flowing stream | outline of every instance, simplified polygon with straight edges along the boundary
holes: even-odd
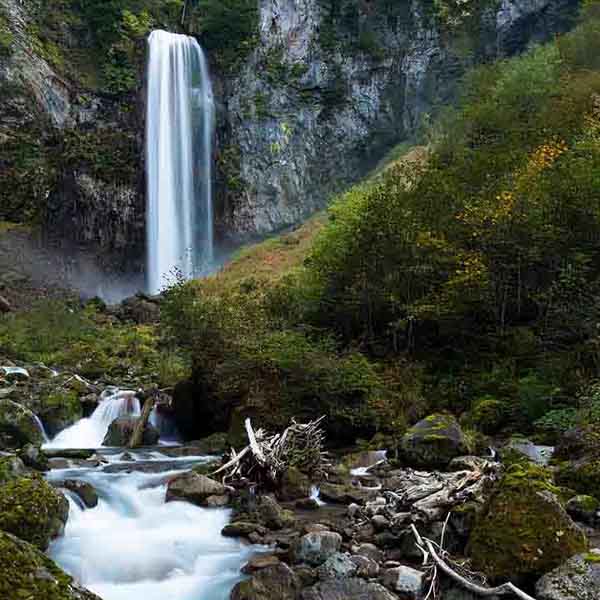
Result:
[[[147,285],[150,293],[156,293],[180,277],[188,279],[208,272],[214,260],[213,219],[212,149],[215,123],[215,112],[212,88],[206,57],[197,41],[193,37],[156,30],[149,37],[146,133],[147,215]]]
[[[98,506],[87,509],[77,495],[67,492],[70,508],[65,534],[51,544],[49,555],[64,569],[104,600],[226,600],[234,583],[240,579],[240,568],[254,550],[238,540],[222,537],[220,531],[229,519],[229,510],[200,508],[185,502],[165,502],[167,480],[196,464],[204,463],[215,458],[203,456],[173,458],[162,453],[160,448],[132,451],[113,448],[99,448],[98,453],[105,463],[98,467],[78,467],[51,470],[48,480],[58,482],[68,479],[75,479],[92,484],[99,496]],[[91,417],[80,421],[62,432],[45,446],[52,448],[88,448],[99,445],[111,421],[117,416],[125,414],[139,414],[139,405],[130,392],[108,391]]]

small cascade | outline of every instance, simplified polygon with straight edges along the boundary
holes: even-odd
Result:
[[[141,412],[140,402],[133,391],[126,391],[115,388],[109,388],[102,393],[98,406],[90,417],[82,419],[70,427],[60,432],[55,438],[43,446],[47,448],[95,448],[100,447],[110,424],[118,417],[127,415],[134,416],[139,416]]]
[[[146,219],[147,237],[147,283],[149,292],[154,294],[180,277],[188,279],[208,271],[213,261],[213,214],[212,151],[215,123],[214,100],[207,62],[201,47],[193,37],[156,30],[149,37],[148,79],[146,137],[147,209]]]
[[[43,437],[44,441],[44,443],[48,443],[50,441],[45,429],[45,428],[42,422],[37,415],[34,414],[34,420],[37,425],[39,430]]]
[[[321,498],[320,495],[320,490],[318,486],[314,485],[312,486],[311,487],[310,494],[310,498],[316,502],[318,506],[322,506],[326,504]]]

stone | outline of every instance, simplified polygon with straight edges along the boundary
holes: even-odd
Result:
[[[378,547],[371,543],[363,543],[357,547],[353,548],[353,553],[357,555],[363,556],[377,563],[382,562],[384,558],[384,553]]]
[[[13,366],[4,366],[0,368],[0,374],[2,374],[7,381],[12,382],[24,382],[30,379],[30,374],[27,369],[21,367]]]
[[[0,485],[23,476],[28,472],[22,460],[13,454],[7,454],[0,457]]]
[[[98,596],[79,586],[74,579],[58,567],[52,560],[31,544],[7,532],[0,531],[0,589],[0,598],[8,600],[24,598],[31,600],[101,600]]]
[[[43,451],[48,459],[60,458],[69,459],[86,459],[90,458],[95,455],[95,450],[91,449],[44,449]]]
[[[539,465],[546,466],[549,462],[553,455],[554,448],[550,446],[537,445],[525,438],[512,438],[499,452],[501,459],[509,464],[514,462],[518,462],[519,458],[528,460]]]
[[[122,318],[131,320],[138,324],[151,324],[160,321],[160,308],[157,302],[142,294],[138,294],[122,301],[120,307],[119,314]]]
[[[0,448],[18,448],[29,443],[36,445],[41,445],[44,441],[44,437],[37,418],[29,409],[9,399],[0,399]]]
[[[223,507],[227,506],[230,502],[230,497],[227,495],[213,495],[206,498],[204,505],[211,508],[216,508]]]
[[[120,447],[127,446],[138,422],[141,417],[123,416],[114,420],[110,425],[102,443],[103,446]],[[160,436],[158,430],[148,422],[143,430],[142,445],[149,446],[157,444]]]
[[[94,508],[98,503],[98,495],[94,487],[89,483],[81,480],[67,479],[59,483],[60,486],[70,491],[78,496],[87,508]]]
[[[206,506],[207,499],[212,496],[222,496],[226,495],[226,488],[220,483],[204,475],[199,474],[192,471],[188,471],[171,479],[168,484],[166,495],[166,501],[183,500],[201,506]]]
[[[340,534],[328,530],[323,532],[318,532],[308,533],[302,536],[296,543],[293,550],[293,555],[295,562],[302,563],[306,563],[313,566],[318,566],[322,564],[331,556],[338,552],[341,548],[342,538]]]
[[[210,455],[215,454],[223,454],[228,451],[229,447],[228,441],[226,433],[214,433],[214,434],[193,442],[193,446],[197,449],[198,454],[206,454]]]
[[[296,508],[302,510],[318,510],[320,507],[319,503],[316,499],[311,497],[312,498],[305,498],[296,500],[295,505]]]
[[[389,520],[381,514],[376,514],[371,518],[371,522],[376,531],[381,532],[389,528],[390,524]]]
[[[594,527],[597,523],[600,523],[600,501],[591,496],[583,495],[579,495],[570,499],[565,506],[567,513],[575,520]]]
[[[322,483],[320,487],[320,497],[325,501],[340,504],[363,504],[377,495],[377,491],[364,488],[341,484]]]
[[[33,469],[40,471],[47,471],[49,468],[48,460],[45,454],[38,445],[30,444],[26,444],[19,452],[19,456],[25,465]]]
[[[277,502],[273,496],[267,495],[259,497],[256,507],[256,512],[258,516],[260,523],[272,530],[279,530],[285,527],[291,526],[294,522],[294,518],[293,513],[282,508]]]
[[[600,550],[586,554],[582,554],[572,557],[563,564],[540,578],[535,587],[537,600],[598,600],[600,596]]]
[[[575,461],[561,464],[556,473],[556,481],[558,485],[571,489],[579,494],[592,496],[596,498],[600,498],[600,454],[595,455],[591,454]]]
[[[293,571],[283,563],[279,563],[259,570],[249,579],[238,583],[233,589],[230,596],[230,600],[297,600],[297,595],[300,590],[300,581]]]
[[[393,594],[380,584],[366,581],[356,577],[351,578],[340,578],[330,579],[318,582],[313,586],[303,591],[300,596],[300,600],[398,600],[397,596]]]
[[[589,456],[600,455],[600,424],[594,423],[580,426],[570,429],[561,436],[555,449],[554,455],[556,459],[573,461]]]
[[[256,572],[266,568],[276,566],[281,563],[280,559],[274,555],[255,555],[242,567],[241,572],[245,574],[250,575]]]
[[[473,568],[485,573],[493,582],[508,578],[515,583],[533,577],[538,577],[558,566],[570,557],[586,550],[587,542],[585,534],[570,518],[553,492],[552,475],[542,468],[530,463],[528,466],[514,465],[507,470],[494,493],[488,501],[481,515],[477,520],[470,536],[467,552],[472,558]]]
[[[50,469],[58,470],[65,469],[69,468],[71,466],[71,462],[66,458],[62,458],[56,457],[58,458],[52,458],[48,459],[48,464]]]
[[[384,571],[382,578],[383,584],[391,590],[395,592],[401,600],[418,600],[422,597],[422,593],[424,580],[424,575],[422,572],[407,566],[403,565]]]
[[[417,423],[406,432],[401,441],[400,454],[401,460],[409,466],[418,468],[445,469],[453,458],[467,454],[469,449],[466,439],[456,419],[452,415],[439,413],[428,416]]]
[[[356,567],[356,576],[368,579],[374,578],[378,576],[380,572],[380,567],[378,563],[365,556],[357,555],[352,555],[350,559]]]
[[[323,564],[318,567],[317,572],[319,579],[331,579],[329,578],[351,577],[355,575],[357,571],[357,567],[348,554],[341,553],[337,552],[329,557]]]
[[[22,539],[33,544],[43,551],[47,549],[51,539],[62,534],[68,517],[69,507],[67,499],[59,492],[54,489],[38,475],[31,477],[21,477],[7,482],[0,486],[0,529],[18,536]]]
[[[282,501],[291,501],[300,499],[304,499],[310,496],[311,484],[309,477],[295,467],[289,467],[283,474],[279,483],[279,487],[277,491],[277,497]]]
[[[226,537],[249,537],[252,533],[257,533],[262,536],[267,533],[267,529],[258,523],[246,521],[237,521],[227,524],[222,530],[222,535]]]

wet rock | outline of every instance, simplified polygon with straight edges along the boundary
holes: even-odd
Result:
[[[230,600],[296,600],[300,587],[300,581],[293,571],[292,571],[285,563],[281,563],[264,568],[255,573],[250,579],[238,583],[231,592]]]
[[[579,426],[566,431],[561,437],[555,449],[554,457],[560,460],[577,460],[587,456],[600,455],[600,424],[588,424],[590,425]]]
[[[205,476],[192,471],[188,471],[171,479],[168,485],[166,495],[166,501],[183,500],[201,506],[205,506],[207,498],[214,496],[222,496],[226,495],[226,489],[222,484]]]
[[[337,553],[340,549],[342,541],[341,535],[337,533],[329,531],[315,532],[306,534],[299,539],[296,543],[293,551],[293,555],[296,562],[301,563],[306,563],[313,566],[318,566],[322,564],[331,556]]]
[[[18,448],[29,443],[37,445],[41,445],[44,441],[44,437],[36,417],[30,410],[19,404],[8,399],[0,399],[0,448]]]
[[[433,414],[420,421],[407,431],[401,441],[401,459],[410,466],[418,468],[446,468],[452,459],[468,453],[468,444],[460,426],[453,416],[446,414]]]
[[[30,374],[27,369],[21,367],[13,366],[4,366],[0,368],[0,374],[9,382],[24,382],[30,379]]]
[[[367,582],[359,578],[338,578],[318,582],[312,587],[302,592],[300,599],[303,600],[398,600],[396,596],[388,591],[386,588],[377,583]]]
[[[122,416],[114,420],[110,425],[102,443],[103,446],[127,446],[136,426],[139,421],[140,417]],[[155,445],[159,439],[159,433],[157,429],[148,422],[143,430],[142,444],[145,446]]]
[[[382,578],[384,585],[396,593],[403,600],[417,600],[421,598],[424,580],[424,574],[417,570],[407,566],[398,566],[398,567],[386,570],[383,574]]]
[[[359,504],[363,504],[377,495],[376,491],[367,488],[355,487],[350,485],[323,483],[320,487],[320,495],[323,501],[341,504],[349,504],[354,503]]]
[[[50,469],[60,470],[61,469],[66,469],[70,467],[72,463],[68,459],[64,458],[60,458],[52,458],[48,459],[48,465]]]
[[[78,459],[87,459],[92,457],[95,453],[95,449],[44,449],[43,451],[47,458],[51,459],[55,458]]]
[[[536,584],[536,596],[538,600],[597,600],[600,596],[600,550],[586,554],[582,554],[572,557],[565,563],[542,577]]]
[[[363,543],[358,546],[353,548],[353,554],[365,557],[371,560],[376,563],[382,562],[384,558],[384,553],[378,547],[371,543]]]
[[[0,486],[0,529],[19,536],[20,538],[33,544],[44,552],[48,547],[50,540],[62,534],[68,517],[69,505],[65,497],[37,475],[33,477],[23,477],[12,480]]]
[[[357,555],[352,555],[350,559],[356,567],[356,576],[368,579],[377,577],[381,571],[378,563],[365,556]]]
[[[6,532],[0,531],[0,588],[0,597],[6,600],[20,598],[31,600],[102,600],[96,595],[81,587],[68,575],[64,572],[49,558],[33,545]]]
[[[556,480],[559,485],[569,488],[580,494],[592,496],[596,498],[600,498],[600,453],[588,455],[575,461],[561,464],[556,473]]]
[[[283,501],[290,501],[307,498],[310,494],[311,485],[310,478],[295,467],[290,467],[283,473],[277,493],[277,497]]]
[[[296,508],[303,510],[318,510],[320,507],[319,503],[316,499],[311,497],[312,498],[305,498],[297,500],[295,503]]]
[[[317,572],[319,579],[323,580],[332,578],[351,577],[355,575],[357,571],[357,566],[351,559],[349,555],[338,552],[329,557],[323,564],[318,567]]]
[[[371,522],[376,531],[381,532],[388,529],[390,527],[390,523],[388,519],[382,515],[378,514],[372,517]]]
[[[227,495],[213,495],[206,498],[205,502],[205,506],[215,508],[227,506],[230,502],[230,497]]]
[[[59,485],[72,492],[80,498],[87,508],[92,508],[98,505],[98,496],[94,487],[89,483],[79,480],[68,479],[61,482]]]
[[[537,445],[527,439],[521,438],[512,438],[500,451],[500,458],[506,463],[511,464],[520,460],[525,459],[539,465],[546,466],[549,462],[553,454],[554,448],[550,446]]]
[[[277,530],[290,526],[294,523],[294,518],[293,513],[282,508],[273,497],[268,495],[259,497],[256,511],[261,523],[270,529]]]
[[[267,533],[267,529],[259,523],[248,521],[236,521],[226,525],[222,530],[222,535],[226,537],[248,537],[256,532],[259,536],[263,536]]]
[[[31,444],[26,444],[19,452],[19,456],[25,465],[33,469],[40,471],[47,471],[49,468],[48,460],[46,456],[39,446]]]
[[[281,563],[280,559],[274,555],[256,555],[251,558],[241,569],[242,573],[249,575],[266,568],[271,567],[277,566]]]
[[[565,506],[567,512],[574,520],[593,526],[598,523],[600,523],[600,501],[591,496],[579,495],[570,499]]]

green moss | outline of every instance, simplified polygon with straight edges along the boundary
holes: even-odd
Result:
[[[596,553],[586,553],[585,555],[584,553],[584,558],[585,562],[595,564],[600,563],[600,554]]]
[[[563,463],[558,469],[556,475],[556,479],[559,484],[574,489],[577,493],[593,496],[600,499],[600,458],[586,458],[572,463]]]

